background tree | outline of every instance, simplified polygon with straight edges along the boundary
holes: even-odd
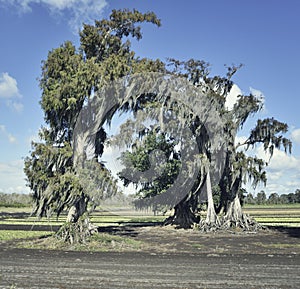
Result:
[[[295,198],[297,203],[300,203],[300,189],[297,189],[295,192]]]
[[[249,204],[253,205],[256,204],[256,201],[252,193],[249,193],[245,198],[245,204]]]
[[[274,193],[270,194],[270,195],[268,199],[268,203],[271,204],[279,204],[280,202],[280,198],[278,194],[277,193]]]
[[[256,201],[257,199],[257,204],[261,205],[266,203],[266,198],[267,200],[265,192],[263,190],[261,191],[257,194]]]

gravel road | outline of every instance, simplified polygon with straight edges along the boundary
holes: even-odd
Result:
[[[179,288],[271,288],[300,288],[300,256],[296,254],[280,254],[274,255],[252,254],[223,254],[152,253],[142,253],[136,252],[116,253],[108,252],[102,253],[62,251],[48,251],[0,247],[0,288],[76,288],[80,289],[91,288],[120,288],[124,289],[131,288],[168,288],[172,289]]]

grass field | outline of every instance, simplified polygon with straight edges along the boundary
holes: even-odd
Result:
[[[0,241],[6,241],[18,239],[24,239],[44,236],[50,233],[56,228],[64,223],[66,216],[64,215],[60,216],[59,218],[53,217],[49,219],[46,218],[38,220],[37,218],[30,216],[30,208],[8,208],[0,208]],[[245,212],[256,219],[260,224],[267,226],[298,227],[300,228],[300,204],[290,205],[247,206],[243,208]],[[119,209],[121,208],[110,209],[106,208],[95,212],[91,215],[91,220],[94,224],[102,227],[123,225],[128,224],[159,222],[164,220],[166,216],[154,216],[149,212],[140,212],[134,211],[128,208]]]
[[[293,204],[289,205],[267,205],[245,206],[244,211],[251,216],[257,221],[263,225],[268,226],[277,226],[296,227],[300,227],[300,204]]]

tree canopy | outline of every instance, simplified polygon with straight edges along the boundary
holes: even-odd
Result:
[[[35,203],[34,212],[38,217],[49,216],[54,212],[58,215],[64,210],[69,210],[68,222],[77,223],[87,210],[88,204],[104,196],[108,197],[117,190],[116,184],[107,168],[97,160],[103,154],[103,144],[106,138],[105,131],[101,127],[97,132],[97,142],[94,148],[94,163],[90,162],[90,166],[100,173],[93,175],[96,183],[94,190],[88,190],[82,181],[87,173],[87,168],[81,168],[81,174],[74,169],[73,146],[73,133],[79,115],[86,102],[107,82],[124,76],[135,71],[155,71],[163,69],[163,64],[158,60],[139,59],[130,48],[129,36],[138,40],[142,38],[141,28],[139,24],[148,22],[160,27],[160,21],[154,13],[141,13],[137,11],[121,10],[113,10],[108,20],[95,21],[94,25],[85,24],[80,34],[80,47],[76,48],[73,43],[67,41],[57,48],[50,51],[46,60],[42,61],[42,71],[40,82],[42,93],[40,104],[43,111],[46,125],[40,131],[40,142],[33,142],[31,154],[25,160],[25,172],[29,186],[33,192],[33,199]],[[76,239],[81,240],[81,236],[70,236],[72,230],[66,229],[65,239],[72,241]],[[97,187],[98,198],[91,196],[91,191],[95,192]],[[80,225],[87,226],[87,221]]]
[[[237,226],[247,229],[257,227],[254,221],[242,213],[239,197],[243,182],[250,180],[255,187],[259,182],[266,182],[265,162],[255,156],[248,156],[246,152],[249,148],[262,144],[265,151],[272,155],[275,149],[283,148],[288,153],[291,149],[291,141],[283,136],[288,128],[286,124],[272,118],[259,120],[244,143],[235,144],[236,135],[250,116],[260,111],[263,105],[262,100],[254,95],[240,95],[233,108],[229,110],[226,106],[226,100],[234,83],[232,78],[241,66],[228,66],[226,76],[212,76],[208,62],[193,59],[182,61],[170,58],[166,62],[137,57],[130,47],[130,38],[142,39],[140,23],[150,23],[160,27],[161,22],[153,12],[141,13],[135,10],[113,10],[108,20],[95,21],[94,25],[85,24],[80,34],[80,47],[76,48],[70,41],[49,52],[47,59],[43,62],[40,83],[42,94],[40,103],[44,112],[46,126],[40,130],[40,142],[32,143],[32,152],[25,160],[25,170],[35,203],[34,213],[40,217],[56,213],[58,217],[63,210],[68,210],[67,224],[58,232],[64,239],[72,242],[84,240],[93,230],[87,215],[88,211],[98,205],[101,199],[108,198],[117,192],[117,185],[110,172],[100,160],[107,142],[115,146],[129,148],[121,157],[124,168],[119,175],[126,185],[133,183],[139,188],[137,205],[174,209],[174,214],[164,222],[186,228],[194,226],[207,230]],[[132,114],[132,118],[120,126],[119,133],[109,140],[103,124],[110,123],[116,112]],[[200,210],[203,202],[207,203],[207,216],[204,220],[200,218]]]

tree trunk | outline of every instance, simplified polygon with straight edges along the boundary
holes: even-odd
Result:
[[[211,179],[209,169],[208,172],[206,176],[206,180],[207,200],[207,215],[205,220],[200,220],[199,226],[200,230],[205,231],[213,231],[217,229],[219,225],[219,220],[215,210],[213,198],[211,183]]]
[[[80,198],[69,210],[67,217],[66,223],[61,227],[57,233],[57,236],[62,239],[66,242],[72,243],[85,243],[88,238],[94,233],[97,232],[97,227],[93,225],[90,221],[87,211],[87,207],[88,199],[83,193]]]
[[[235,228],[240,228],[246,231],[255,231],[261,228],[262,228],[256,221],[249,216],[244,213],[243,212],[239,198],[238,194],[236,194],[236,195],[232,202],[229,203],[225,216],[223,218],[222,226],[224,229]]]
[[[83,194],[80,199],[70,208],[67,216],[67,220],[65,220],[69,223],[76,223],[81,216],[87,211],[87,201]]]
[[[175,225],[176,227],[181,228],[188,229],[193,227],[195,223],[199,223],[199,217],[196,216],[192,210],[192,207],[189,201],[189,200],[184,199],[179,203],[175,206],[174,211],[175,209],[173,216],[171,216],[164,221],[164,225]]]

